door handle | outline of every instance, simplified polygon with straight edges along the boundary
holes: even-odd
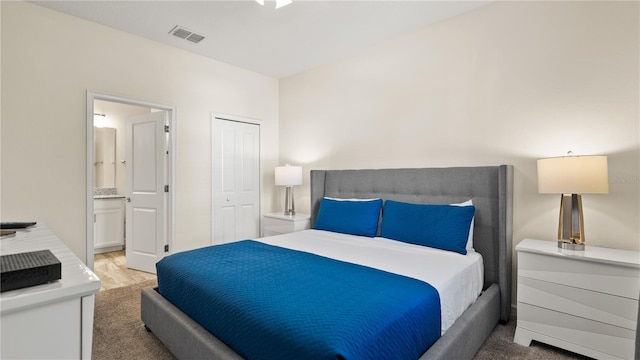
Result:
[[[131,202],[131,198],[130,197],[126,197],[125,201],[127,202]]]

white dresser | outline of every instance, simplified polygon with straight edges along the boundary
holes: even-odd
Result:
[[[265,214],[263,220],[263,235],[264,237],[299,231],[309,229],[310,225],[310,214],[297,213],[294,215],[285,215],[282,213],[271,213],[269,214]]]
[[[527,346],[534,340],[598,359],[634,359],[640,282],[640,252],[587,246],[583,252],[559,249],[555,241],[525,239],[516,246],[518,258],[517,293],[517,325],[514,342]]]
[[[93,333],[94,295],[100,288],[100,281],[96,275],[69,250],[55,234],[42,224],[23,230],[18,230],[15,235],[0,237],[0,250],[2,255],[49,249],[61,263],[61,279],[52,283],[4,292],[0,294],[0,359],[90,359]]]

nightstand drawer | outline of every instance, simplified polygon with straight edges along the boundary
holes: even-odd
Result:
[[[310,225],[310,219],[309,215],[305,214],[286,215],[275,213],[270,214],[266,214],[263,219],[263,236],[270,236],[294,232],[308,229]]]
[[[590,356],[606,359],[618,358],[623,359],[633,359],[635,350],[635,331],[607,324],[592,320],[570,315],[518,302],[518,327],[540,335],[533,338],[539,338],[550,344],[557,346],[561,344],[569,348],[575,346],[593,351],[589,352]],[[560,344],[556,344],[554,340],[559,340]],[[578,351],[574,347],[572,351]]]
[[[530,278],[605,293],[638,300],[640,292],[640,279],[638,275],[638,269],[626,266],[621,266],[614,264],[606,264],[560,256],[550,256],[524,252],[518,252],[518,276]]]
[[[267,234],[273,235],[278,234],[282,234],[291,232],[295,231],[294,228],[294,223],[278,219],[271,218],[265,217],[263,221],[264,229],[265,236],[271,236]]]
[[[553,283],[523,277],[519,277],[517,290],[519,303],[533,304],[537,306],[579,317],[590,319],[632,330],[636,329],[638,305],[638,300],[631,299]]]

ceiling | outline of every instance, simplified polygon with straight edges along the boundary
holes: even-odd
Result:
[[[408,31],[414,30],[487,4],[490,0],[476,1],[462,1],[454,0],[442,1],[420,0],[407,1],[387,0],[383,1],[345,0],[293,0],[292,4],[276,9],[274,0],[266,0],[263,7],[253,0],[217,1],[60,1],[31,1],[36,4],[214,59],[266,75],[278,78],[286,77],[336,59]],[[206,38],[197,44],[168,34],[177,24]]]

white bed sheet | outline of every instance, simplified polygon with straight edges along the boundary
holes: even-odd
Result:
[[[440,295],[441,303],[442,335],[465,310],[474,302],[481,292],[483,284],[483,265],[482,256],[474,251],[470,251],[465,255],[378,237],[372,238],[318,230],[305,230],[298,232],[257,239],[263,243],[316,254],[326,257],[370,267],[410,277],[427,282],[436,288]]]

